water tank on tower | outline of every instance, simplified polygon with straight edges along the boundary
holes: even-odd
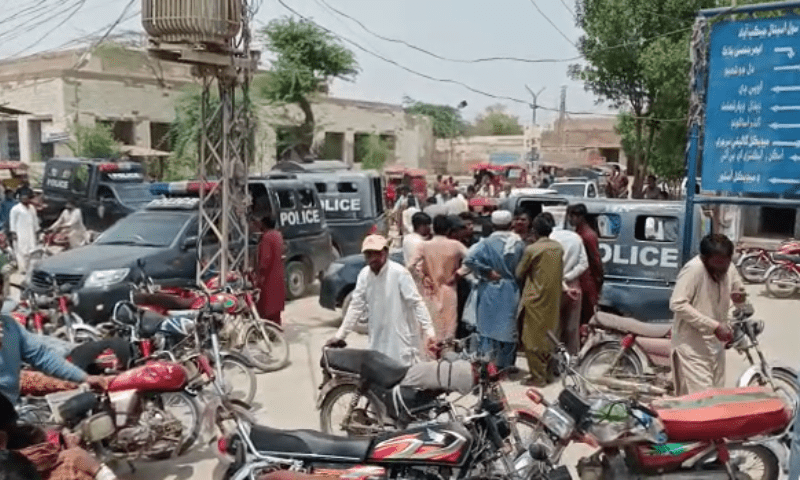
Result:
[[[151,39],[158,43],[203,44],[209,47],[225,49],[240,30],[242,18],[242,2],[238,0],[142,0],[142,24]]]

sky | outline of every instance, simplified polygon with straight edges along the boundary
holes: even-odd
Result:
[[[566,75],[568,66],[579,62],[576,44],[581,34],[574,21],[574,0],[283,0],[288,6],[344,39],[343,43],[354,51],[361,70],[353,82],[335,80],[331,92],[336,97],[400,104],[406,96],[419,101],[455,106],[466,100],[463,116],[470,121],[491,105],[502,104],[524,124],[531,124],[531,97],[526,84],[535,92],[542,90],[537,103],[544,108],[537,111],[537,124],[544,125],[553,121],[557,114],[561,87],[566,85],[566,107],[574,118],[585,112],[611,116],[614,112],[597,101],[596,97]],[[0,15],[0,60],[68,46],[90,34],[101,35],[120,19],[113,32],[142,30],[139,12],[141,0],[5,0],[6,7]],[[333,9],[358,20],[370,30],[384,37],[401,40],[444,58],[466,60],[491,57],[511,57],[535,60],[562,60],[554,62],[497,61],[476,63],[461,63],[439,59],[406,46],[380,39]],[[293,14],[276,0],[261,0],[252,28],[257,30],[272,19]],[[458,81],[474,89],[503,98],[498,99],[477,93],[461,85],[428,79],[407,70],[431,77]],[[406,69],[377,57],[381,55]]]

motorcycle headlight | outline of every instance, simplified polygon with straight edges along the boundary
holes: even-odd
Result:
[[[575,426],[575,422],[574,419],[564,412],[554,406],[546,409],[542,417],[542,423],[555,435],[561,439],[564,440],[568,439],[571,435]]]
[[[100,270],[94,271],[90,274],[85,283],[84,286],[89,287],[102,287],[112,285],[121,282],[128,276],[130,269],[128,268],[124,268],[122,269]]]

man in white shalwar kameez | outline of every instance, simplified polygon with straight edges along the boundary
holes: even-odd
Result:
[[[435,338],[435,334],[429,313],[410,273],[405,267],[388,259],[388,241],[380,235],[369,235],[364,240],[362,250],[368,263],[359,274],[349,307],[343,322],[335,337],[328,341],[328,346],[342,346],[347,335],[353,328],[359,318],[367,316],[369,329],[369,349],[380,352],[408,367],[420,360],[423,348],[431,348]],[[420,331],[424,339],[420,339]]]
[[[35,209],[31,203],[31,197],[27,194],[23,194],[20,198],[20,202],[11,209],[9,216],[9,227],[14,243],[14,248],[17,259],[19,272],[24,274],[28,270],[31,253],[37,248],[37,233],[39,229],[39,220]]]
[[[68,239],[70,248],[75,248],[85,244],[86,238],[86,230],[82,218],[82,214],[73,201],[68,201],[65,206],[59,217],[54,224],[49,227],[49,230],[58,232],[59,229],[63,230]]]

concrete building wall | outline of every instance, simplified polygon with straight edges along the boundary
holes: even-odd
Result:
[[[519,155],[521,162],[525,163],[531,154],[539,152],[541,141],[541,132],[539,128],[527,126],[523,135],[458,137],[454,139],[437,139],[434,160],[437,173],[457,175],[468,174],[470,166],[480,163],[488,163],[493,154],[501,154],[506,153]]]
[[[338,159],[357,167],[355,151],[357,135],[373,134],[394,138],[394,153],[392,161],[386,164],[399,164],[416,168],[430,168],[430,162],[433,152],[433,135],[430,120],[425,117],[409,115],[398,105],[385,104],[327,97],[320,97],[311,104],[315,119],[315,145],[322,147],[326,139],[326,134],[342,134],[341,154]],[[278,106],[263,106],[259,113],[261,128],[257,135],[257,156],[254,171],[268,171],[277,161],[276,129],[283,125],[299,125],[303,119],[302,111],[295,105]]]

